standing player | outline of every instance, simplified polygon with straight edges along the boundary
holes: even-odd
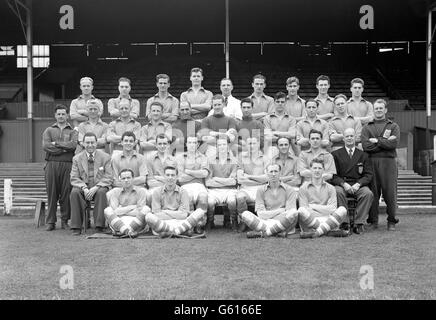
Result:
[[[296,122],[295,118],[291,117],[285,110],[286,96],[284,92],[278,92],[274,97],[274,110],[268,115],[264,118],[265,134],[266,142],[264,151],[268,158],[272,158],[278,154],[277,145],[277,140],[282,137],[286,137],[293,142],[296,136]],[[291,146],[295,145],[291,142]]]
[[[205,118],[208,114],[211,108],[212,98],[213,95],[211,91],[207,90],[202,87],[203,75],[203,70],[200,68],[192,68],[190,74],[190,79],[192,86],[186,91],[181,94],[180,98],[180,102],[184,102],[188,101],[191,105],[192,111],[191,111],[193,119],[197,120],[201,120]]]
[[[319,118],[328,121],[334,116],[334,107],[333,98],[328,95],[328,91],[330,87],[330,78],[325,75],[320,75],[316,80],[316,87],[318,90],[318,95],[315,99],[318,103],[319,108],[318,109],[318,114]]]
[[[173,96],[167,91],[170,86],[170,77],[165,74],[157,74],[156,77],[156,85],[158,89],[158,93],[157,93],[146,101],[146,117],[151,121],[151,107],[153,102],[158,102],[163,105],[162,120],[168,123],[172,124],[177,120],[179,109],[179,100]]]
[[[334,100],[336,115],[330,120],[329,125],[329,137],[332,144],[332,151],[336,150],[344,146],[344,131],[349,128],[353,128],[355,133],[355,140],[356,144],[360,144],[362,126],[360,120],[356,120],[353,116],[347,113],[346,96],[342,94],[338,94],[340,95],[335,96]]]
[[[395,231],[395,226],[400,220],[396,218],[397,202],[397,183],[398,171],[396,159],[397,156],[396,149],[400,140],[400,129],[397,123],[390,120],[386,119],[387,107],[386,101],[382,99],[377,99],[374,104],[374,120],[370,121],[362,130],[362,142],[363,150],[368,153],[373,167],[374,173],[371,189],[374,194],[374,200],[368,217],[369,229],[374,229],[378,227],[379,203],[381,193],[383,193],[383,197],[386,204],[387,216],[387,227],[389,231]]]
[[[77,145],[78,133],[67,121],[68,116],[67,107],[63,105],[56,105],[55,112],[56,123],[45,129],[42,136],[43,140],[43,149],[46,153],[45,159],[47,162],[45,168],[45,181],[47,193],[48,207],[48,211],[46,219],[47,231],[55,230],[57,206],[59,200],[61,215],[61,228],[64,229],[68,228],[68,221],[71,215],[71,211],[69,197],[71,189],[70,176],[72,165],[72,161]]]
[[[329,146],[330,143],[328,133],[329,126],[326,121],[318,117],[317,113],[318,107],[319,102],[310,98],[306,103],[306,118],[298,122],[296,126],[296,139],[297,145],[301,147],[301,150],[308,150],[310,147],[309,137],[309,133],[312,129],[316,129],[322,133],[322,137],[321,146],[325,148]]]
[[[252,115],[254,119],[263,121],[264,117],[268,114],[273,111],[274,99],[263,92],[266,86],[266,79],[262,74],[258,74],[253,77],[252,86],[254,91],[249,97],[253,102],[253,113]]]
[[[361,121],[362,125],[366,124],[374,118],[374,112],[372,103],[366,100],[362,97],[362,93],[364,89],[364,82],[361,78],[356,78],[351,81],[351,85],[350,89],[352,96],[347,103],[348,113],[353,116],[357,119]]]
[[[108,104],[108,111],[111,117],[116,118],[121,117],[121,113],[120,106],[122,100],[127,100],[130,106],[130,114],[131,118],[135,119],[139,117],[140,111],[140,102],[136,99],[132,99],[130,95],[131,87],[131,81],[125,77],[121,77],[118,81],[119,84],[118,89],[120,94],[119,97],[109,99]]]
[[[82,77],[80,80],[80,88],[82,93],[79,97],[73,100],[70,105],[70,118],[75,129],[79,124],[87,120],[89,116],[87,106],[87,102],[92,99],[96,104],[98,108],[98,113],[100,117],[103,113],[103,104],[101,100],[96,98],[92,95],[93,85],[93,80],[89,77]]]
[[[286,81],[286,87],[288,94],[286,98],[285,109],[288,114],[296,119],[297,122],[305,118],[305,100],[298,95],[298,91],[300,87],[299,80],[297,77],[289,77]]]

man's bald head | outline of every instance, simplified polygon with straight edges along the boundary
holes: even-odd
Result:
[[[343,134],[344,138],[345,146],[349,148],[354,147],[356,139],[355,138],[355,132],[354,128],[348,128],[346,129],[345,129]]]

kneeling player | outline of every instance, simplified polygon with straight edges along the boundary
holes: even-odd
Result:
[[[170,166],[164,167],[165,184],[154,191],[152,197],[152,214],[150,211],[146,216],[146,220],[152,229],[153,234],[162,236],[179,235],[183,234],[192,235],[194,227],[204,218],[206,211],[200,208],[196,209],[192,214],[189,210],[189,196],[187,191],[176,185],[178,174],[177,168]]]
[[[243,222],[250,228],[254,230],[246,233],[248,238],[265,237],[280,234],[287,235],[287,230],[293,229],[297,222],[298,214],[296,208],[296,204],[297,194],[292,187],[280,182],[280,165],[276,164],[269,164],[266,168],[269,183],[259,187],[256,194],[255,209],[257,216],[248,211],[244,211],[240,216]]]
[[[338,229],[342,222],[346,219],[347,211],[344,206],[337,207],[337,197],[335,187],[331,185],[323,180],[324,166],[323,160],[315,157],[310,163],[310,168],[312,175],[311,180],[303,184],[299,190],[299,205],[298,214],[300,227],[302,227],[301,238],[315,238],[323,235],[340,236],[348,236],[348,231]]]
[[[133,183],[134,172],[130,169],[124,169],[120,171],[119,177],[122,187],[117,187],[106,193],[109,205],[104,211],[104,214],[114,235],[123,236],[136,237],[140,231],[146,230],[145,216],[150,210],[146,203],[147,192],[145,188],[134,186]]]

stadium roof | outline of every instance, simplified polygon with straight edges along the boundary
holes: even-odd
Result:
[[[159,42],[203,42],[224,41],[225,15],[225,0],[149,0],[145,1],[133,0],[94,0],[90,1],[78,0],[33,0],[34,43],[104,43]],[[272,0],[268,1],[254,0],[229,0],[230,34],[230,41],[365,41],[426,40],[426,16],[427,8],[436,2],[436,0],[325,0]],[[14,0],[0,0],[0,20],[2,24],[0,35],[1,45],[24,43],[24,37],[20,23],[8,4],[15,6]],[[358,10],[364,5],[371,5],[374,10],[375,23],[374,30],[363,30],[358,26],[362,14]],[[59,10],[62,5],[71,5],[74,10],[74,30],[62,30],[59,26],[59,20],[62,16]]]

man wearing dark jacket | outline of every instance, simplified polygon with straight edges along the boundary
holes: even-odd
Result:
[[[337,173],[333,177],[331,182],[336,188],[338,202],[338,206],[343,206],[348,209],[347,199],[347,195],[353,196],[357,199],[356,216],[354,221],[355,225],[353,230],[357,235],[364,231],[363,225],[367,217],[373,201],[373,194],[368,187],[373,177],[372,167],[367,154],[355,147],[355,130],[352,128],[348,128],[343,131],[345,146],[332,152],[335,163]]]
[[[397,182],[398,172],[396,160],[396,148],[400,140],[400,128],[396,123],[390,120],[386,119],[387,105],[386,101],[382,99],[377,99],[374,104],[374,120],[370,121],[367,125],[363,127],[361,137],[363,149],[368,153],[373,166],[374,174],[371,188],[374,194],[374,199],[373,204],[369,213],[368,221],[370,229],[374,229],[378,227],[379,204],[379,199],[382,192],[387,208],[387,227],[389,231],[395,231],[395,224],[400,221],[396,218],[397,200]]]
[[[61,229],[68,228],[68,220],[70,219],[71,213],[69,197],[71,189],[70,180],[70,174],[72,166],[72,159],[77,146],[78,134],[67,121],[68,114],[66,105],[56,105],[55,112],[56,123],[45,129],[43,133],[43,149],[46,153],[45,179],[46,185],[48,205],[48,213],[46,219],[47,231],[51,231],[55,229],[57,205],[59,199],[61,217]]]

